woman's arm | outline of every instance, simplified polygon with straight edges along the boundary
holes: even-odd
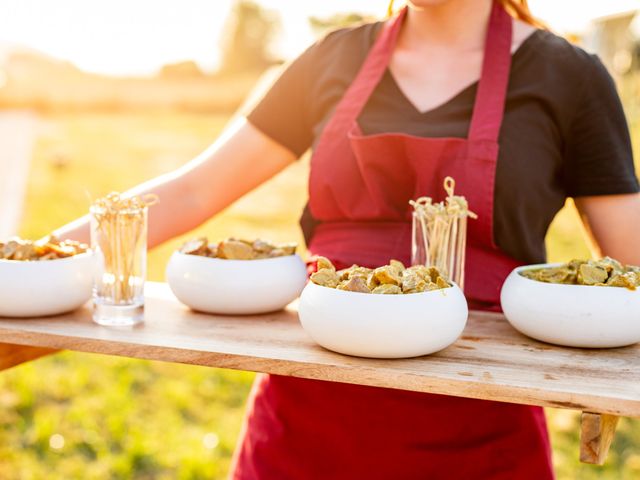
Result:
[[[149,209],[149,247],[155,246],[171,238],[194,228],[279,172],[297,159],[292,152],[264,134],[242,118],[234,123],[222,136],[200,155],[179,169],[144,183],[128,191],[126,195],[158,194],[160,202]],[[53,232],[61,238],[70,238],[85,242],[89,241],[88,217],[85,216]]]
[[[593,249],[598,256],[607,255],[624,263],[634,265],[640,265],[640,194],[623,194],[619,195],[587,196],[575,198],[575,202],[586,229],[590,237]]]

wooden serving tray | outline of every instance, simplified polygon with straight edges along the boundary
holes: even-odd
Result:
[[[398,360],[382,360],[351,357],[328,351],[317,345],[306,335],[299,323],[295,303],[282,312],[252,316],[220,316],[192,312],[177,301],[166,284],[149,282],[146,289],[145,323],[132,328],[106,328],[92,322],[90,304],[70,314],[55,317],[27,319],[0,319],[0,342],[6,344],[0,350],[0,366],[5,368],[59,349],[270,373],[290,376],[559,408],[583,410],[581,460],[591,463],[603,463],[619,415],[640,417],[640,345],[616,349],[578,349],[558,347],[538,342],[520,334],[512,328],[501,314],[472,312],[463,335],[449,348],[430,356]]]

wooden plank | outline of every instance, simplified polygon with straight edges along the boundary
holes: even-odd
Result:
[[[234,317],[194,313],[178,303],[164,284],[149,284],[144,325],[129,329],[106,328],[93,324],[88,307],[67,315],[52,318],[0,320],[0,341],[18,344],[90,352],[285,375],[308,378],[518,403],[640,417],[640,346],[603,350],[561,348],[534,341],[516,332],[501,315],[473,312],[463,336],[452,346],[432,356],[398,360],[379,360],[356,358],[330,352],[316,345],[300,327],[294,304],[284,311],[265,315]]]
[[[4,370],[12,367],[41,357],[50,354],[54,353],[58,350],[53,349],[4,343],[0,343],[0,370]]]
[[[614,436],[619,417],[614,415],[603,414],[587,412],[583,412],[581,418],[580,457],[580,461],[585,463],[601,465],[605,462],[610,446]]]

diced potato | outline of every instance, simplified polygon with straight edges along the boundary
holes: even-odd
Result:
[[[228,240],[226,241],[222,241],[218,246],[218,257],[220,258],[234,260],[249,260],[255,258],[255,253],[251,245],[248,245],[247,243],[235,240]]]
[[[276,248],[275,245],[274,245],[269,242],[263,240],[257,239],[252,243],[252,247],[256,253],[264,253],[268,254],[269,253]]]
[[[373,290],[378,286],[380,285],[380,282],[376,275],[374,271],[371,271],[367,277],[366,283],[368,288],[371,290]]]
[[[366,293],[371,293],[369,289],[366,284],[366,281],[362,277],[358,276],[354,276],[348,280],[342,282],[337,288],[343,290],[355,292]]]
[[[296,251],[297,247],[297,243],[284,243],[286,244],[282,244],[278,245],[279,250],[281,251],[283,256],[294,255]]]
[[[584,285],[594,285],[607,283],[608,275],[607,271],[604,267],[596,265],[584,264],[579,267],[578,274],[578,282]]]
[[[402,277],[402,289],[404,293],[416,293],[423,292],[426,287],[426,282],[423,277],[416,272],[407,270]]]
[[[388,265],[376,268],[373,272],[373,274],[379,283],[380,284],[392,284],[398,286],[400,285],[401,281],[400,273],[393,267]]]
[[[331,261],[325,257],[321,256],[319,256],[317,260],[317,269],[320,270],[326,269],[335,271],[335,268]]]
[[[186,243],[180,248],[180,252],[187,254],[196,255],[204,254],[207,248],[207,239],[203,237],[197,239],[191,240]]]
[[[312,274],[310,278],[311,281],[321,286],[332,288],[336,288],[339,283],[339,277],[335,271],[328,268],[323,268]]]
[[[352,266],[346,269],[342,269],[337,272],[341,280],[347,280],[355,276],[361,277],[366,282],[367,279],[372,270],[368,268],[362,267],[356,265],[352,265]]]
[[[635,272],[628,272],[624,273],[615,274],[607,280],[607,285],[615,287],[623,287],[632,290],[636,290],[636,287],[640,285],[640,276]]]
[[[401,288],[397,285],[391,284],[382,284],[375,288],[371,293],[376,294],[401,294],[402,292]]]
[[[404,264],[398,260],[392,259],[389,264],[389,266],[395,270],[398,274],[400,276],[405,269],[405,268]]]

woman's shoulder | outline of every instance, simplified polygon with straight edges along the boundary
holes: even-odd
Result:
[[[550,31],[541,29],[535,31],[528,40],[524,43],[528,48],[527,50],[537,59],[544,62],[548,65],[566,71],[573,71],[580,74],[602,65],[597,56],[588,52],[579,46],[569,41],[565,38]]]
[[[514,57],[514,76],[517,84],[524,88],[530,87],[535,89],[537,93],[555,104],[567,114],[575,113],[578,103],[601,97],[611,98],[617,96],[615,85],[606,67],[597,56],[570,42],[566,39],[547,30],[537,30],[521,47],[522,52]]]
[[[344,27],[333,29],[324,34],[316,45],[326,48],[339,48],[348,47],[368,49],[371,45],[383,23],[382,21],[372,21],[368,22],[361,22]]]
[[[323,35],[309,50],[309,54],[313,57],[313,61],[321,66],[326,66],[327,64],[340,65],[347,67],[350,65],[358,65],[363,61],[372,45],[383,22],[377,21],[373,22],[360,23],[346,27],[334,29]]]

